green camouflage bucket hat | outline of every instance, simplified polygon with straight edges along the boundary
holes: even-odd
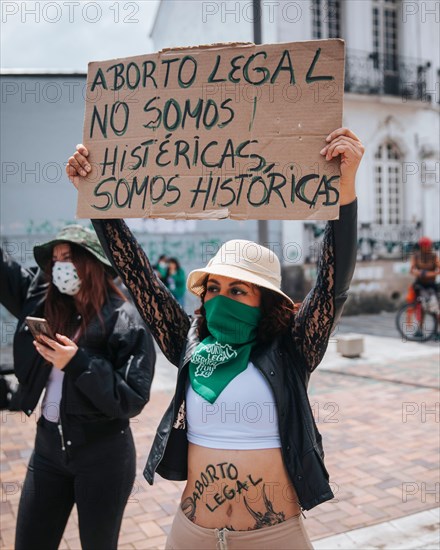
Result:
[[[48,264],[51,260],[54,246],[61,243],[71,243],[80,246],[89,252],[105,266],[107,271],[115,278],[116,274],[105,254],[103,249],[95,232],[87,228],[77,224],[73,224],[66,226],[60,230],[54,239],[44,244],[35,246],[33,250],[35,259],[38,265],[42,270],[46,270]]]

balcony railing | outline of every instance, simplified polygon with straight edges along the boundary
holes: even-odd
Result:
[[[430,62],[421,62],[415,59],[394,55],[380,54],[348,49],[346,53],[345,80],[345,91],[354,93],[399,96],[405,99],[415,99],[430,102],[432,98],[427,91],[427,85],[426,74],[431,65]]]
[[[399,259],[402,261],[407,261],[409,256],[422,234],[422,224],[419,220],[418,222],[404,222],[400,224],[391,224],[361,223],[358,232],[358,245],[362,260],[389,259]]]
[[[389,224],[361,223],[358,228],[358,260],[367,261],[382,259],[391,259],[405,262],[409,260],[410,255],[415,248],[418,240],[422,234],[422,224],[420,221],[412,222],[408,221],[401,224]],[[304,238],[305,263],[314,263],[317,259],[321,244],[325,226],[325,222],[304,222],[305,231]],[[440,249],[440,242],[436,242],[434,245],[435,250]]]

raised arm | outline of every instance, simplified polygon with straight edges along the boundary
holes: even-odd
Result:
[[[309,371],[313,371],[320,363],[326,351],[330,335],[341,315],[355,267],[357,248],[357,198],[352,202],[340,207],[340,219],[327,222],[318,260],[318,275],[314,286],[307,295],[295,317],[292,329],[292,334],[296,348],[303,359]]]
[[[156,275],[145,253],[126,224],[123,220],[109,219],[111,220],[91,220],[107,256],[129,291],[139,312],[164,354],[170,362],[177,366],[186,341],[186,337],[190,326],[190,321],[188,316],[171,293],[163,284]]]
[[[8,253],[0,246],[0,302],[14,317],[19,317],[23,305],[30,285],[34,277],[31,272],[23,268],[21,265],[14,261]]]
[[[141,316],[149,327],[152,334],[165,355],[173,364],[178,365],[181,354],[183,350],[190,324],[188,316],[173,296],[157,277],[146,255],[132,233],[123,220],[113,219],[109,220],[91,220],[107,256],[120,277],[128,289]],[[70,157],[66,166],[66,173],[71,182],[78,188],[80,176],[85,176],[92,170],[88,159],[89,153],[85,145],[79,144],[76,148],[76,152]]]
[[[318,261],[318,276],[314,286],[306,297],[295,317],[292,327],[292,335],[297,351],[302,357],[307,369],[311,372],[319,365],[325,353],[330,335],[340,317],[354,271],[357,248],[357,199],[355,185],[357,171],[365,150],[360,140],[350,129],[343,127],[330,133],[326,138],[327,145],[319,152],[329,161],[339,156],[341,174],[339,195],[340,211],[339,220],[332,220],[327,223]]]

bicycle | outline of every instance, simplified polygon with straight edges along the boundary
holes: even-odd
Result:
[[[396,318],[396,326],[399,333],[405,340],[421,342],[427,341],[434,337],[438,337],[438,330],[440,323],[440,316],[439,305],[435,290],[420,288],[419,294],[415,300],[406,304],[397,311]]]

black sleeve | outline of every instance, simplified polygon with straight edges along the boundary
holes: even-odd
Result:
[[[31,272],[23,268],[9,256],[9,254],[0,247],[0,303],[15,317],[19,316],[25,301],[29,287],[34,277]]]
[[[111,418],[130,418],[138,415],[149,400],[151,383],[153,379],[156,356],[152,337],[140,320],[131,304],[127,303],[119,309],[117,319],[108,341],[109,355],[111,360],[102,356],[91,354],[80,347],[70,362],[63,369],[67,376],[72,377],[77,388],[93,402],[98,409]]]
[[[177,366],[185,344],[187,335],[190,325],[189,317],[171,293],[156,275],[145,253],[128,227],[123,220],[113,219],[109,220],[91,220],[107,256],[129,291],[139,312],[167,359],[173,364]]]
[[[339,319],[348,296],[348,291],[355,269],[357,250],[357,198],[352,202],[340,207],[340,213],[339,220],[328,221],[326,226],[318,260],[318,274],[315,284],[302,303],[294,319],[292,330],[292,334],[295,346],[307,366],[309,371],[313,371],[320,363],[326,351],[330,336]]]

